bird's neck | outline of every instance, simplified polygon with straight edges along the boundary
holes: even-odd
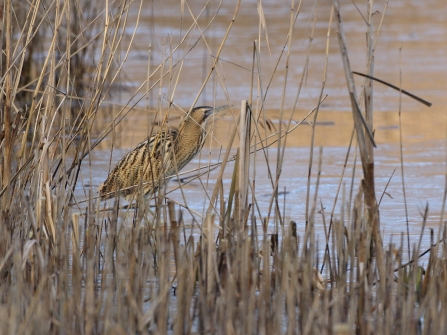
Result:
[[[198,138],[203,136],[204,129],[192,119],[188,119],[181,123],[179,129],[179,133],[178,137],[179,141],[186,140],[186,139],[191,140],[199,139]]]
[[[179,169],[183,168],[200,150],[203,146],[206,132],[202,127],[192,120],[183,122],[180,125],[179,131],[175,145],[175,149],[174,150]]]

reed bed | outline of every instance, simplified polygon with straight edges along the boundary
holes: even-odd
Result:
[[[219,170],[213,193],[204,195],[208,209],[203,217],[186,222],[184,204],[175,203],[162,191],[150,200],[139,196],[134,206],[123,207],[119,199],[104,204],[97,198],[94,188],[86,188],[86,200],[73,196],[83,167],[91,167],[90,154],[104,139],[114,135],[114,129],[131,110],[133,99],[126,103],[106,126],[96,124],[97,113],[115,91],[136,31],[129,38],[125,33],[131,2],[55,1],[48,4],[35,0],[26,3],[4,0],[2,41],[3,45],[1,107],[3,126],[1,134],[0,249],[0,325],[4,334],[366,334],[447,334],[447,251],[445,247],[446,232],[442,209],[437,231],[432,230],[430,250],[402,240],[383,246],[374,180],[372,82],[368,79],[361,94],[357,95],[349,65],[349,56],[340,8],[336,0],[328,27],[328,44],[331,31],[336,24],[351,99],[357,144],[363,171],[363,180],[352,180],[350,196],[344,191],[342,175],[331,213],[326,213],[318,198],[323,150],[320,150],[318,171],[312,173],[313,141],[310,156],[305,223],[286,221],[281,205],[279,185],[288,135],[313,114],[315,130],[320,102],[324,100],[325,74],[317,106],[297,124],[283,116],[285,94],[281,103],[279,127],[274,128],[263,108],[270,82],[263,82],[258,40],[254,42],[252,92],[257,90],[259,99],[242,100],[241,108],[232,107],[235,115],[240,115],[229,133],[228,145],[219,163],[206,168]],[[174,93],[183,58],[176,63],[169,57],[155,67],[135,93],[143,91],[143,97],[157,90],[167,77]],[[258,208],[254,155],[264,155],[271,182],[272,193],[268,208]],[[238,14],[238,3],[201,88],[191,103],[195,105],[209,80],[216,71],[219,82],[219,56]],[[369,0],[366,21],[369,25],[367,74],[372,75],[374,50],[371,5]],[[292,2],[289,29],[284,46],[287,69],[291,61],[289,52],[293,29],[300,7]],[[222,177],[230,160],[236,160],[230,189],[223,190]],[[323,218],[324,231],[315,230],[316,215]],[[159,96],[157,112],[163,121],[163,97]],[[269,157],[268,147],[276,146],[275,165]],[[193,23],[178,46],[170,49],[170,56],[185,42]],[[263,12],[259,10],[260,28],[264,29]],[[299,233],[298,224],[305,224],[304,234]],[[334,215],[336,206],[341,208],[341,216]],[[174,94],[168,100],[170,108]]]

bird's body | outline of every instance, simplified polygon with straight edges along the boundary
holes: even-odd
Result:
[[[228,107],[227,105],[215,108],[206,106],[204,107],[196,107],[187,115],[183,117],[179,125],[179,129],[163,129],[139,144],[119,161],[107,178],[106,181],[99,186],[99,194],[102,199],[106,199],[114,197],[116,192],[121,195],[131,198],[139,191],[141,182],[144,195],[152,195],[163,183],[165,179],[175,175],[190,161],[196,156],[203,146],[206,135],[206,131],[205,126],[211,115],[219,111]]]

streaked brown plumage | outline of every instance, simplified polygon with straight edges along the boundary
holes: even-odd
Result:
[[[172,176],[178,172],[190,161],[194,158],[201,149],[205,141],[206,131],[205,126],[210,116],[229,106],[212,107],[204,106],[194,108],[191,112],[189,116],[184,116],[180,122],[178,130],[172,129],[164,129],[153,135],[139,144],[130,152],[123,157],[117,164],[111,172],[104,183],[99,186],[99,194],[102,199],[108,199],[114,197],[116,191],[128,199],[132,198],[136,192],[140,189],[138,185],[142,182],[144,195],[151,195],[158,189],[160,181],[163,184],[164,178]]]

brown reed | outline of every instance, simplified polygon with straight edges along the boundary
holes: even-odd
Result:
[[[258,105],[251,99],[242,103],[243,115],[229,133],[229,143],[221,162],[206,169],[220,168],[215,188],[207,197],[209,206],[201,222],[184,222],[184,210],[162,191],[156,196],[156,212],[149,211],[148,200],[139,196],[135,207],[123,208],[118,198],[107,211],[90,189],[82,203],[72,194],[79,183],[81,168],[92,169],[91,152],[108,136],[130,111],[125,105],[106,126],[95,124],[98,113],[119,77],[130,47],[123,44],[131,2],[86,2],[58,1],[44,5],[38,0],[21,3],[6,0],[2,18],[4,55],[1,60],[2,86],[0,103],[2,120],[0,167],[0,326],[4,334],[404,334],[447,334],[447,293],[446,232],[442,214],[437,234],[432,232],[431,248],[423,252],[418,245],[404,249],[402,241],[383,247],[377,202],[375,198],[373,140],[372,84],[367,80],[363,99],[368,102],[362,112],[348,66],[346,70],[364,179],[357,191],[349,196],[342,186],[341,216],[336,218],[333,208],[328,219],[318,196],[323,153],[321,148],[316,182],[311,181],[310,163],[305,233],[300,235],[295,221],[288,222],[279,204],[294,205],[280,198],[279,185],[288,135],[297,128],[281,116],[279,129],[274,129],[266,116],[259,42],[254,42],[252,87],[258,87],[261,101]],[[250,162],[256,154],[264,155],[271,182],[272,195],[266,212],[258,203],[255,168]],[[171,76],[177,64],[167,59],[150,73],[144,85],[147,94],[167,76]],[[195,99],[195,104],[214,70],[220,77],[219,56],[238,14],[238,3],[211,69]],[[345,62],[350,64],[340,8],[335,0],[333,13]],[[292,5],[289,30],[284,47],[293,43],[293,30],[300,8]],[[222,178],[235,159],[230,190],[224,188]],[[372,74],[373,48],[369,30],[367,73]],[[326,78],[326,71],[316,107],[303,120],[315,111],[314,130]],[[326,231],[315,231],[315,221],[319,210],[323,219]],[[260,29],[266,29],[264,14],[259,3]],[[277,144],[277,158],[268,155],[268,147]],[[188,30],[178,46],[171,49],[171,56],[187,40]],[[317,245],[318,235],[324,233],[326,245]],[[233,146],[240,147],[235,157],[231,158]],[[287,69],[293,63],[287,50]],[[426,265],[419,260],[423,254],[427,260]],[[273,233],[266,228],[273,222]],[[428,211],[422,220],[424,229]],[[310,184],[316,185],[312,195]]]

